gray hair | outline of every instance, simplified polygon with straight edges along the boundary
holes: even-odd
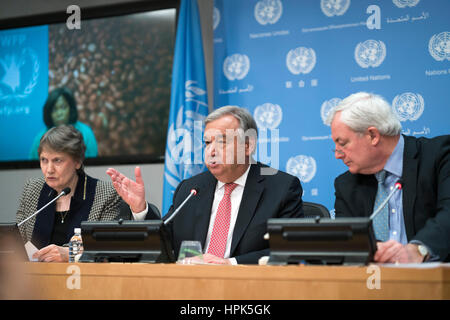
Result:
[[[400,122],[394,113],[389,103],[382,97],[378,95],[365,92],[359,92],[351,95],[346,98],[328,113],[326,122],[330,126],[337,112],[341,112],[341,116],[340,120],[354,131],[358,133],[363,133],[370,127],[376,127],[379,131],[381,135],[390,136],[395,136],[400,134],[402,128]]]
[[[251,114],[245,109],[237,106],[225,106],[220,108],[219,108],[214,111],[207,116],[205,120],[205,125],[209,123],[225,116],[230,115],[234,117],[239,120],[240,126],[244,133],[254,130],[256,133],[256,139],[258,135],[258,129],[255,121]]]
[[[72,157],[76,161],[80,161],[82,165],[81,166],[80,170],[84,172],[83,162],[84,162],[86,147],[81,133],[71,125],[59,125],[61,126],[54,127],[50,129],[42,136],[38,150],[39,157],[44,148],[48,148],[52,150],[52,151],[65,153]]]

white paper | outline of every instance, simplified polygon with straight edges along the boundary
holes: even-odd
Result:
[[[33,254],[38,251],[40,251],[29,241],[25,244],[25,248],[30,262],[31,261],[39,261],[36,259],[32,258]]]

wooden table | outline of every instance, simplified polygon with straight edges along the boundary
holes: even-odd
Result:
[[[179,300],[228,300],[232,299],[257,300],[340,299],[450,299],[450,267],[442,264],[427,268],[416,268],[376,266],[367,267],[341,266],[251,266],[244,265],[229,266],[122,263],[25,263],[22,269],[24,274],[22,287],[30,294],[24,298],[39,299],[127,299],[138,300],[142,299]]]

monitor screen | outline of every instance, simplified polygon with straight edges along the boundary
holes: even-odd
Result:
[[[337,219],[323,218],[319,217],[315,219],[306,218],[286,219],[268,219],[268,227],[270,250],[269,264],[297,264],[301,263],[308,264],[356,264],[365,265],[372,262],[374,253],[376,252],[376,243],[372,225],[372,221],[368,218],[341,218]]]
[[[70,29],[67,20],[56,23],[46,23],[45,19],[40,19],[42,24],[34,25],[7,27],[0,28],[0,165],[21,164],[25,167],[31,163],[38,165],[37,149],[40,137],[52,126],[62,123],[72,123],[83,135],[86,145],[86,164],[96,164],[146,162],[162,162],[164,156],[170,100],[171,73],[176,29],[176,8],[173,1],[167,1],[167,7],[155,6],[151,2],[130,12],[123,6],[107,15],[95,16],[98,10],[92,13],[81,11],[80,29]],[[67,18],[69,13],[61,16]]]
[[[145,262],[149,263],[162,262],[174,262],[175,260],[170,239],[162,221],[163,220],[129,221],[124,221],[123,220],[106,222],[96,221],[85,221],[81,223],[81,230],[84,250],[79,262]]]

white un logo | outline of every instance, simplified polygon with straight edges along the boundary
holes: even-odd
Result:
[[[297,155],[297,156],[289,158],[286,165],[286,171],[290,174],[295,176],[299,178],[301,182],[306,183],[312,180],[316,173],[317,167],[315,159],[312,157],[304,155]]]
[[[255,6],[254,13],[255,18],[259,24],[263,25],[270,24],[274,24],[280,19],[283,9],[281,0],[262,0],[257,2]]]
[[[329,100],[324,101],[321,107],[321,117],[324,124],[327,125],[326,120],[330,111],[338,105],[342,100],[339,98],[333,98]]]
[[[315,66],[316,62],[316,56],[315,51],[311,48],[302,47],[298,47],[289,51],[286,57],[286,63],[287,67],[291,73],[297,75],[301,73],[306,74],[310,73]]]
[[[217,27],[219,25],[221,16],[220,17],[220,12],[215,6],[213,9],[213,29],[214,31]]]
[[[367,40],[358,44],[355,49],[355,54],[354,52],[355,59],[359,66],[363,68],[374,67],[378,67],[384,60],[386,56],[386,47],[383,41],[371,40]]]
[[[350,0],[321,0],[321,4],[320,2],[322,12],[328,17],[339,16],[343,15],[346,12],[350,5]]]
[[[40,64],[37,53],[31,48],[24,48],[13,52],[13,49],[9,54],[0,54],[0,100],[22,99],[28,97],[33,91],[38,82],[38,78],[40,73]]]
[[[439,61],[443,61],[446,59],[450,61],[450,32],[441,32],[441,33],[433,35],[429,41],[428,49],[430,54],[435,60]]]
[[[424,101],[423,97],[419,94],[407,92],[396,96],[393,100],[392,104],[394,113],[396,114],[400,121],[407,121],[405,120],[415,121],[419,119],[422,114],[424,110]]]
[[[256,122],[258,127],[262,130],[269,129],[276,129],[281,122],[282,118],[282,110],[280,106],[276,104],[268,103],[264,103],[264,104],[257,106],[254,112],[254,118]]]
[[[398,8],[413,7],[417,5],[420,1],[421,0],[393,0],[393,2]]]
[[[236,80],[242,80],[248,74],[250,67],[250,61],[247,55],[243,54],[234,54],[227,57],[224,62],[223,67],[223,71],[227,79],[231,81]]]

